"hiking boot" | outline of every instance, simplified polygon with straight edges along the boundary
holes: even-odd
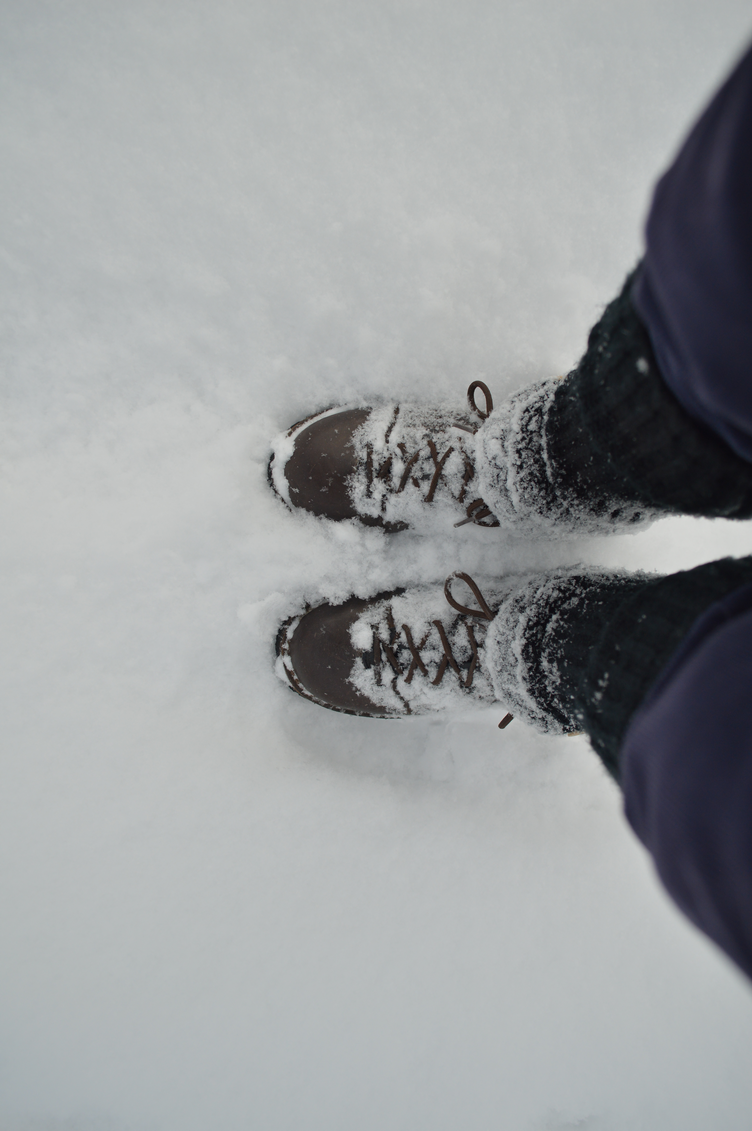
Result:
[[[482,381],[470,385],[467,395],[472,412],[457,413],[445,408],[413,405],[390,405],[367,408],[333,408],[296,423],[287,433],[274,439],[268,477],[274,490],[288,506],[337,521],[352,519],[393,532],[408,529],[425,530],[473,523],[497,527],[497,521],[478,493],[475,433],[494,408],[490,392]],[[485,411],[478,408],[473,397],[479,388],[487,402]]]
[[[281,628],[277,640],[278,672],[298,693],[323,706],[353,714],[381,717],[402,716],[449,709],[465,709],[474,703],[486,706],[497,701],[483,658],[484,636],[495,613],[471,578],[460,573],[477,598],[472,608],[459,605],[452,595],[452,578],[442,587],[420,587],[381,594],[369,599],[353,598],[340,605],[321,605],[289,619]]]
[[[300,422],[274,441],[268,472],[271,486],[290,507],[337,520],[352,519],[393,532],[408,529],[423,533],[441,532],[470,523],[509,529],[516,537],[555,539],[636,531],[666,512],[634,488],[630,477],[615,469],[609,446],[581,421],[581,376],[576,369],[569,377],[548,379],[519,390],[494,411],[490,392],[482,382],[473,382],[467,391],[472,413],[412,405],[391,405],[369,408],[331,409]],[[483,393],[487,407],[483,412],[473,400],[477,389]]]
[[[582,729],[576,711],[566,696],[559,666],[560,659],[579,666],[589,653],[590,641],[580,635],[567,658],[567,630],[562,641],[555,633],[563,614],[591,625],[595,639],[601,629],[596,608],[604,608],[604,593],[612,593],[625,584],[620,574],[591,572],[580,567],[506,578],[484,584],[484,592],[467,573],[454,573],[443,586],[419,587],[380,594],[368,599],[353,598],[339,605],[320,605],[293,616],[283,623],[277,635],[277,674],[300,695],[324,707],[356,715],[384,718],[460,711],[502,703],[505,714],[499,726],[506,726],[514,714],[543,732],[566,734]],[[473,595],[470,606],[456,599],[462,581]]]

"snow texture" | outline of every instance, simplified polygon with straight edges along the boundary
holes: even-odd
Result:
[[[667,571],[752,548],[749,524],[668,519],[632,536],[550,543],[468,526],[419,537],[291,514],[266,481],[271,437],[330,405],[463,403],[469,380],[485,380],[499,405],[519,388],[570,370],[584,348],[588,330],[640,253],[640,229],[654,180],[751,31],[748,5],[739,1],[469,0],[243,0],[4,2],[0,9],[2,407],[0,418],[2,788],[0,792],[0,1126],[3,1131],[385,1131],[552,1131],[746,1131],[749,1125],[752,1006],[748,985],[669,905],[620,813],[620,798],[583,739],[541,736],[516,720],[502,733],[494,706],[435,719],[365,720],[318,709],[275,679],[273,635],[291,607],[441,581],[456,569],[481,578],[575,564]]]
[[[415,532],[440,534],[466,518],[466,505],[478,498],[475,475],[473,421],[464,413],[436,406],[407,405],[381,406],[372,412],[354,436],[355,469],[348,490],[358,514],[404,524]]]
[[[457,615],[446,601],[443,586],[411,588],[368,609],[353,625],[350,635],[357,658],[350,679],[357,689],[390,712],[419,714],[462,711],[493,703],[496,699],[485,661],[485,638],[489,621]],[[388,663],[374,664],[374,636],[378,639],[381,651],[386,644],[394,655],[400,674],[391,670]],[[421,670],[409,645],[406,627],[425,670]],[[498,602],[495,592],[489,588],[487,599],[493,609]],[[443,640],[458,670],[451,666]]]

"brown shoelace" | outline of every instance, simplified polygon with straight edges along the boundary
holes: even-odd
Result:
[[[397,483],[392,477],[393,456],[389,454],[380,467],[375,468],[373,448],[370,444],[366,446],[366,492],[370,495],[374,480],[380,480],[388,484],[396,495],[402,493],[409,483],[420,489],[421,481],[412,474],[421,456],[421,450],[410,453],[404,443],[400,442],[397,446],[403,457],[403,470]],[[456,450],[452,444],[440,455],[434,440],[426,436],[427,447],[434,467],[423,502],[430,504],[433,500],[448,458]],[[492,396],[487,386],[481,381],[473,381],[469,387],[467,395],[471,410],[480,417],[481,422],[487,419],[493,408]],[[471,523],[487,527],[497,527],[499,523],[483,500],[478,497],[467,505],[466,518],[455,523],[456,528]],[[475,473],[474,464],[465,450],[460,449],[465,465],[460,493],[456,497],[458,502],[464,503],[468,486]],[[385,444],[388,442],[401,410],[397,405],[385,434]],[[486,407],[484,412],[475,402],[475,394],[478,389],[484,394]],[[474,435],[478,428],[457,423],[453,427]],[[382,501],[382,510],[386,509],[387,500],[385,495]]]
[[[397,688],[398,677],[404,677],[405,684],[410,684],[417,671],[429,679],[428,669],[420,654],[435,628],[441,643],[443,655],[435,676],[430,682],[434,686],[439,686],[449,668],[455,672],[462,687],[468,689],[472,686],[473,678],[479,661],[478,646],[471,622],[465,621],[464,625],[473,655],[466,673],[462,671],[454,655],[446,629],[440,620],[436,619],[417,645],[410,628],[405,622],[400,626],[410,654],[410,661],[406,671],[397,658],[396,651],[400,634],[395,621],[392,608],[388,606],[386,613],[389,641],[382,641],[375,625],[372,630],[372,665],[375,670],[376,683],[381,686],[384,658],[394,673],[391,682],[392,688],[403,704],[408,715],[412,713],[409,703]],[[495,614],[490,608],[476,582],[466,573],[458,571],[445,580],[444,593],[449,605],[462,616],[489,622],[494,619]],[[469,587],[477,602],[477,608],[461,605],[452,594],[452,581],[459,578]],[[503,730],[514,718],[508,713],[498,725]],[[450,633],[457,622],[450,626]]]

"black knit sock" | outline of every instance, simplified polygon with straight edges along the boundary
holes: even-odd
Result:
[[[588,666],[590,654],[607,626],[627,599],[651,582],[646,576],[596,572],[588,574],[563,574],[544,588],[528,606],[524,632],[519,645],[526,689],[544,713],[554,719],[562,730],[571,732],[583,729],[578,700],[573,697]]]
[[[752,558],[724,559],[664,577],[615,574],[574,574],[547,588],[545,599],[532,604],[528,618],[522,647],[526,688],[543,712],[553,717],[563,730],[585,730],[608,771],[617,778],[619,750],[629,722],[669,660],[695,622],[708,607],[741,586],[752,583]]]
[[[546,422],[548,473],[557,492],[587,500],[595,512],[610,510],[615,520],[639,507],[671,513],[734,518],[752,518],[752,465],[735,454],[716,434],[690,416],[672,394],[661,377],[647,333],[635,313],[629,297],[633,274],[590,333],[587,351],[574,371],[558,386]]]

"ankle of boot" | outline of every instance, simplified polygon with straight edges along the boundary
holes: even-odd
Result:
[[[566,532],[566,506],[562,507],[550,479],[546,446],[546,421],[559,380],[549,379],[521,390],[492,412],[476,433],[475,468],[480,495],[499,522],[532,535],[539,531],[549,536]]]
[[[541,732],[552,734],[574,733],[583,729],[584,719],[579,691],[593,648],[597,645],[605,628],[625,601],[650,582],[645,575],[630,575],[620,571],[588,571],[579,566],[521,578],[503,600],[489,629],[486,641],[486,661],[496,695],[518,717]]]
[[[500,604],[485,641],[486,663],[496,696],[517,717],[545,734],[566,734],[584,730],[609,773],[619,780],[619,749],[632,718],[694,623],[712,604],[752,581],[752,557],[740,559],[725,559],[665,577],[610,571],[588,571],[578,567],[520,578]]]

